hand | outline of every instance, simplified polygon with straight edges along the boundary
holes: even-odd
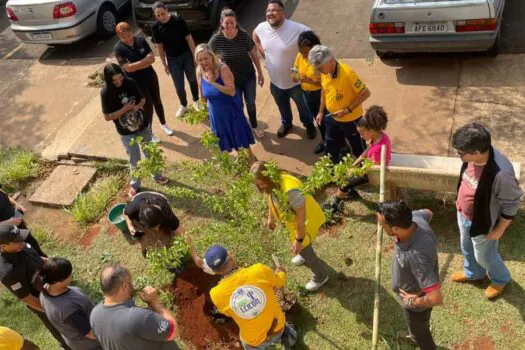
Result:
[[[294,83],[301,82],[302,82],[302,78],[298,75],[294,74],[292,74],[292,80]]]
[[[280,266],[280,267],[275,268],[274,272],[277,274],[277,273],[282,272],[286,273],[286,271],[284,267]]]
[[[495,240],[499,240],[502,236],[504,232],[505,231],[501,232],[500,231],[495,229],[493,230],[487,234],[485,238],[492,241]]]
[[[27,213],[27,209],[21,205],[17,205],[16,208],[17,209],[23,213],[25,215]]]
[[[292,253],[296,255],[300,253],[303,249],[303,245],[302,242],[298,242],[296,239],[292,245]]]
[[[265,80],[263,74],[258,74],[258,83],[260,87],[263,87]]]
[[[404,290],[402,289],[400,289],[400,295],[404,303],[404,304],[408,306],[408,302],[409,298],[416,298],[420,296],[418,294],[414,294],[408,293]]]
[[[128,225],[128,229],[129,229],[131,235],[134,236],[135,236],[136,232],[136,228]]]
[[[145,303],[150,304],[158,302],[158,294],[156,289],[150,286],[146,286],[142,291],[140,294],[140,297]]]
[[[170,71],[168,65],[164,65],[164,69],[166,74],[169,75],[170,75]]]
[[[22,218],[17,218],[13,217],[9,219],[2,222],[2,224],[8,225],[12,225],[17,226],[21,224],[22,220]]]
[[[124,109],[126,113],[134,109],[135,107],[135,103],[134,101],[130,101],[125,104],[124,105]]]
[[[320,113],[315,117],[315,121],[318,126],[322,124],[324,116],[324,114]]]
[[[347,109],[343,109],[343,110],[338,111],[334,113],[332,113],[333,118],[341,118],[346,115],[348,114],[348,110]]]
[[[142,105],[141,107],[138,103],[137,105],[134,105],[133,110],[136,111],[140,110],[142,107]]]
[[[270,230],[274,230],[275,228],[275,223],[273,219],[274,218],[269,217],[267,223],[267,225]]]

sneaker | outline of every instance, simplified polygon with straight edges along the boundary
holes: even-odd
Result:
[[[325,146],[324,142],[320,142],[315,148],[314,150],[314,154],[321,154],[324,150]]]
[[[315,138],[317,134],[317,130],[313,124],[312,125],[308,125],[306,128],[306,132],[308,139],[315,139]]]
[[[253,128],[253,131],[256,136],[256,137],[260,139],[264,137],[264,130],[260,129],[262,128],[256,127],[258,128]]]
[[[188,110],[188,108],[183,106],[180,106],[176,113],[176,118],[181,118]]]
[[[128,196],[130,197],[131,200],[138,192],[138,190],[131,186],[130,187],[128,192]]]
[[[297,255],[293,257],[291,261],[293,265],[297,266],[301,266],[301,265],[305,264],[305,262],[304,258],[300,255]]]
[[[159,144],[157,143],[161,143],[161,139],[160,139],[153,134],[152,135],[151,142]]]
[[[170,180],[166,177],[161,175],[154,177],[155,182],[159,183],[157,184],[166,185],[169,181]]]
[[[501,285],[497,285],[492,283],[486,288],[485,292],[485,296],[490,300],[495,298],[503,294],[505,286],[507,286],[505,284]]]
[[[291,130],[293,126],[292,125],[288,126],[281,125],[278,130],[277,133],[277,137],[281,138],[286,136]]]
[[[168,127],[167,124],[163,124],[165,125],[161,125],[161,129],[166,135],[171,136],[174,134],[174,130]]]
[[[327,211],[331,211],[335,212],[339,211],[340,207],[342,203],[342,199],[338,198],[335,196],[334,196],[331,198],[322,206],[323,210]]]
[[[328,276],[321,282],[315,282],[313,279],[308,282],[305,287],[306,290],[310,292],[316,291],[329,281],[329,276]]]
[[[195,110],[196,111],[200,111],[201,107],[200,106],[200,101],[198,100],[196,101],[194,101],[192,105]]]

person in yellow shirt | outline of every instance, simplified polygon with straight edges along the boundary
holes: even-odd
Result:
[[[0,350],[39,350],[39,347],[30,341],[24,339],[21,335],[14,331],[9,328],[0,326]]]
[[[214,245],[207,250],[204,256],[205,271],[223,276],[218,285],[211,289],[210,296],[213,303],[219,312],[234,319],[240,330],[240,338],[245,349],[249,350],[256,349],[268,349],[273,344],[281,343],[289,350],[296,342],[297,334],[293,328],[286,323],[284,313],[281,309],[274,289],[282,288],[286,281],[286,274],[283,268],[279,267],[273,272],[268,266],[259,263],[246,268],[240,268],[232,255],[223,247],[219,245]]]
[[[301,33],[299,36],[297,44],[298,46],[299,52],[296,57],[294,65],[295,70],[291,77],[294,82],[300,82],[304,97],[312,115],[315,116],[319,112],[321,99],[321,80],[320,73],[312,66],[308,63],[308,56],[311,49],[315,46],[321,44],[319,37],[312,31],[308,30]],[[325,131],[324,124],[322,123],[318,125],[322,140],[316,147],[314,151],[315,154],[319,154],[324,151],[325,141]]]
[[[347,153],[348,147],[355,158],[359,157],[367,147],[357,130],[357,122],[363,114],[363,102],[369,98],[371,94],[365,84],[349,66],[335,59],[332,52],[327,46],[317,45],[309,52],[309,63],[321,73],[321,84],[322,88],[321,105],[316,120],[317,124],[324,123],[326,130],[326,147],[325,152],[330,155],[334,163],[339,163],[341,157]]]
[[[269,210],[268,217],[268,227],[273,230],[275,226],[275,218],[283,222],[288,228],[290,235],[292,253],[295,255],[291,263],[297,266],[304,265],[310,268],[313,274],[312,278],[305,286],[306,290],[312,292],[317,290],[327,283],[329,277],[324,263],[316,254],[312,246],[320,227],[325,223],[326,219],[323,211],[312,195],[302,193],[303,185],[300,180],[284,172],[280,173],[280,183],[276,183],[267,175],[267,162],[258,161],[252,165],[251,170],[255,183],[260,192],[267,194]],[[275,189],[286,195],[286,199],[279,196]],[[280,203],[285,201],[288,203]]]

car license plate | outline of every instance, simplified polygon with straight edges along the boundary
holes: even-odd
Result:
[[[31,36],[33,40],[50,40],[52,39],[52,35],[49,33],[33,33]]]
[[[447,30],[447,23],[445,22],[417,22],[413,24],[413,32],[416,33],[435,33],[446,32]]]

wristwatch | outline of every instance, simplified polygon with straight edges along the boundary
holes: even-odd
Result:
[[[295,240],[300,243],[302,243],[304,240],[304,238],[297,238],[296,236]]]
[[[407,306],[410,308],[414,308],[414,299],[416,298],[412,297],[409,297],[407,302]]]

